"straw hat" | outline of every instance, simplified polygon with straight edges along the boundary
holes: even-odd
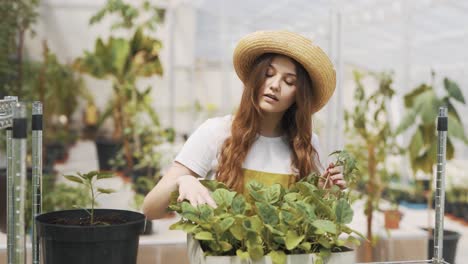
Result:
[[[264,53],[273,53],[285,55],[295,60],[302,65],[309,75],[313,89],[313,111],[314,113],[321,109],[328,101],[334,92],[336,83],[336,74],[333,65],[327,55],[323,52],[321,48],[313,44],[312,41],[296,33],[285,31],[259,31],[249,34],[242,38],[237,45],[234,51],[233,60],[235,70],[241,81],[245,83],[252,66],[256,59]]]

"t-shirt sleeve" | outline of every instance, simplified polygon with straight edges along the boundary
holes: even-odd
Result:
[[[213,160],[216,159],[217,147],[215,133],[218,129],[213,119],[209,119],[200,125],[192,134],[185,143],[181,150],[176,157],[175,160],[190,169],[201,177],[206,177],[212,167]]]

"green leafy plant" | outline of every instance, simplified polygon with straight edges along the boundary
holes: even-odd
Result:
[[[106,224],[100,221],[94,221],[94,210],[96,203],[96,199],[99,195],[104,194],[109,194],[115,192],[115,190],[108,188],[99,188],[95,185],[97,180],[99,180],[113,177],[114,176],[110,173],[94,171],[92,171],[84,174],[77,172],[76,175],[63,175],[67,180],[78,183],[84,186],[90,194],[91,198],[91,209],[89,210],[83,208],[90,216],[90,222],[89,220],[90,225]]]
[[[465,144],[468,144],[468,139],[465,134],[464,128],[459,114],[456,109],[456,102],[460,104],[466,104],[465,99],[461,90],[457,83],[445,77],[443,81],[444,92],[443,96],[439,96],[436,92],[433,84],[421,84],[414,90],[404,96],[404,100],[406,111],[406,115],[397,129],[398,134],[411,129],[411,139],[408,146],[410,163],[414,174],[420,171],[429,175],[429,191],[427,194],[427,200],[428,208],[431,209],[432,205],[432,184],[435,171],[435,165],[437,161],[437,135],[436,124],[439,108],[446,105],[448,112],[448,128],[446,144],[446,159],[449,160],[453,159],[455,155],[455,150],[453,142],[457,139]],[[432,221],[430,212],[428,215],[428,227]],[[433,82],[436,74],[432,73]]]
[[[455,151],[453,143],[455,138],[468,145],[468,138],[466,137],[460,116],[456,109],[456,101],[460,104],[466,104],[465,99],[457,83],[445,77],[443,83],[445,94],[439,97],[434,89],[434,85],[422,84],[409,93],[404,96],[404,101],[406,110],[406,114],[396,132],[401,133],[415,127],[412,131],[411,139],[408,146],[411,167],[415,173],[419,170],[433,176],[434,169],[434,165],[437,161],[437,140],[436,121],[440,107],[445,106],[448,108],[448,120],[447,147],[447,160],[453,159]]]
[[[178,193],[174,192],[171,197],[169,209],[178,212],[182,217],[180,221],[172,225],[170,229],[182,230],[190,234],[200,242],[205,254],[217,256],[231,256],[236,255],[243,259],[257,260],[268,255],[275,264],[285,263],[287,254],[305,254],[316,253],[322,261],[333,252],[345,250],[343,246],[347,243],[359,244],[359,240],[351,234],[364,237],[346,225],[352,221],[353,214],[348,197],[336,186],[330,189],[321,189],[315,186],[319,175],[312,174],[302,180],[293,184],[287,189],[278,184],[266,186],[255,181],[248,183],[245,195],[229,190],[224,184],[214,181],[200,181],[212,192],[211,194],[217,205],[216,210],[205,204],[194,208],[187,201],[177,202]],[[348,164],[347,169],[353,174],[356,167],[352,164]],[[350,234],[345,240],[338,237],[343,233]],[[341,157],[345,157],[344,152],[340,152]]]

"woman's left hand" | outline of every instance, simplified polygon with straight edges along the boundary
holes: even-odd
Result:
[[[341,167],[338,167],[331,163],[330,164],[323,174],[319,181],[319,187],[322,188],[330,188],[334,185],[337,185],[341,189],[345,189],[347,185],[347,184],[341,171]],[[324,187],[325,183],[327,185]]]

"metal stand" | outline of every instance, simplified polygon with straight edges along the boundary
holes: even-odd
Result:
[[[25,230],[25,206],[27,182],[26,174],[27,132],[27,122],[26,107],[24,103],[19,103],[16,96],[8,96],[0,101],[0,129],[6,129],[7,145],[7,250],[7,256],[8,264],[26,264]],[[33,107],[33,143],[32,147],[33,157],[33,213],[32,215],[34,224],[34,217],[41,212],[41,194],[42,162],[42,104],[39,102],[34,102]],[[39,251],[39,246],[34,225],[33,223],[33,263],[40,264]]]

